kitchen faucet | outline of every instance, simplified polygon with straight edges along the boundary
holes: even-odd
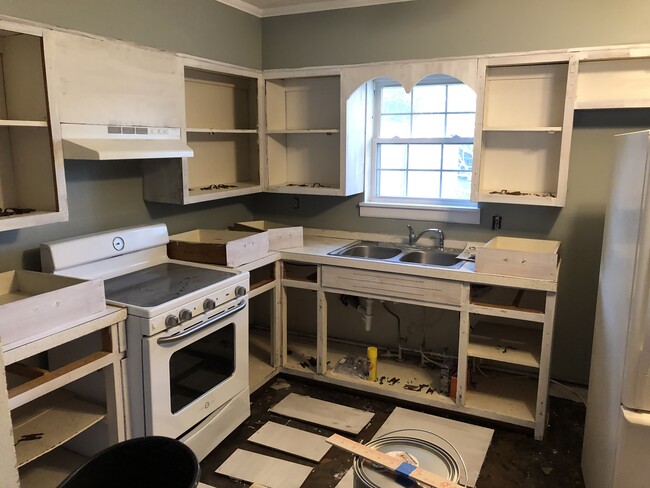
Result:
[[[437,233],[438,247],[440,250],[444,249],[444,243],[445,237],[444,233],[441,229],[435,228],[429,228],[422,231],[416,236],[414,229],[411,225],[407,225],[408,231],[408,242],[411,246],[415,245],[418,240],[426,233],[430,232]]]

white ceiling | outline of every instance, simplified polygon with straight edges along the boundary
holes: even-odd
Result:
[[[216,0],[219,2],[260,17],[265,17],[296,14],[309,12],[347,8],[411,1],[413,0]]]

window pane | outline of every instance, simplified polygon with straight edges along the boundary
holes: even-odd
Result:
[[[381,126],[379,136],[383,138],[400,137],[410,137],[410,115],[382,115],[380,120]]]
[[[406,169],[407,165],[407,144],[381,144],[378,146],[379,154],[379,169]]]
[[[440,169],[441,165],[442,146],[439,144],[411,144],[409,147],[409,169]]]
[[[469,144],[446,144],[443,149],[442,156],[442,167],[446,170],[452,170],[471,171],[472,165],[473,145]]]
[[[387,87],[383,87],[381,91],[381,114],[410,113],[411,109],[411,95],[406,93],[403,87],[399,86],[392,87],[391,85]]]
[[[413,115],[413,128],[412,137],[417,138],[435,138],[444,137],[444,115],[440,114],[434,115]]]
[[[406,171],[378,171],[378,195],[386,197],[406,197]]]
[[[463,84],[449,84],[447,108],[448,112],[474,112],[476,109],[476,94],[471,88]]]
[[[413,89],[413,112],[418,113],[445,112],[445,103],[446,89],[445,85],[416,85]]]
[[[461,178],[459,173],[453,172],[444,172],[442,176],[442,187],[441,198],[454,199],[469,200],[470,196],[471,180],[468,178]]]
[[[475,114],[451,114],[447,116],[447,124],[446,137],[452,137],[456,136],[463,137],[473,137],[475,126]]]
[[[440,171],[418,171],[416,172],[409,172],[408,177],[408,197],[413,198],[439,198],[440,194]]]

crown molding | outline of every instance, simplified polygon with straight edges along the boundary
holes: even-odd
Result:
[[[407,2],[413,0],[326,0],[314,3],[280,7],[262,8],[258,8],[243,0],[218,0],[216,1],[259,17],[268,17],[299,14],[312,12],[379,5],[393,3]]]

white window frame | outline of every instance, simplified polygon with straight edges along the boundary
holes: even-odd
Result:
[[[400,85],[391,79],[378,79],[374,81],[375,96],[369,111],[377,115],[373,117],[373,132],[369,147],[369,163],[366,169],[366,180],[364,198],[364,202],[359,204],[360,215],[366,217],[377,217],[419,220],[431,220],[443,222],[478,224],[480,220],[480,211],[476,203],[469,200],[447,199],[438,198],[424,199],[377,196],[377,158],[378,146],[383,143],[394,143],[415,144],[419,143],[438,144],[450,143],[459,144],[474,144],[474,138],[411,138],[398,139],[394,138],[379,138],[380,116],[380,108],[381,98],[378,92],[384,87]],[[448,84],[452,77],[440,76],[438,82]]]

